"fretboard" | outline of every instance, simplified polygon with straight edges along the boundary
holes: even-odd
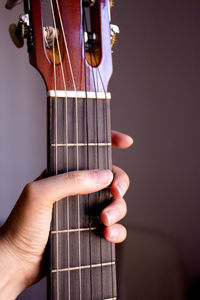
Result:
[[[103,237],[102,233],[103,227],[100,221],[100,213],[102,209],[110,200],[110,193],[109,188],[94,194],[73,196],[63,199],[54,205],[49,242],[50,256],[48,294],[48,299],[55,300],[107,300],[116,299],[115,256],[115,252],[114,245],[106,241]],[[111,156],[110,100],[104,99],[69,99],[48,97],[48,169],[49,175],[53,175],[74,170],[101,169],[111,169],[112,165]]]

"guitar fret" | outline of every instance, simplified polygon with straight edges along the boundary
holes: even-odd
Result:
[[[83,270],[93,268],[97,268],[110,266],[115,265],[115,262],[109,262],[107,263],[95,264],[83,266],[77,267],[72,267],[60,269],[51,270],[51,273],[62,272],[72,271],[79,270]]]
[[[90,228],[80,228],[65,230],[60,230],[56,231],[56,230],[49,232],[52,234],[63,233],[80,232],[93,231],[99,229],[96,227],[92,227]]]
[[[67,143],[65,144],[51,144],[51,147],[88,147],[86,146],[93,147],[105,147],[112,146],[112,143]]]

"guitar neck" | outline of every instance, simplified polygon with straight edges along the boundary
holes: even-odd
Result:
[[[88,195],[79,195],[63,199],[55,204],[53,210],[52,221],[49,242],[50,257],[48,283],[48,299],[85,300],[91,300],[116,299],[115,258],[115,252],[114,245],[108,242],[103,238],[102,233],[103,228],[100,219],[100,213],[102,209],[110,199],[110,192],[108,188],[97,193]],[[57,97],[48,97],[48,169],[49,175],[53,175],[74,170],[107,169],[112,167],[111,152],[110,100],[106,99],[88,99],[87,92],[83,99],[80,92],[78,98],[72,97],[67,98],[59,96],[59,92]]]

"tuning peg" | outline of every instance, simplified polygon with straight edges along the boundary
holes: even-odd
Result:
[[[114,0],[110,0],[109,2],[110,8],[110,10],[114,7],[115,3],[115,1]]]
[[[119,27],[116,25],[112,24],[110,25],[111,31],[111,46],[113,47],[115,45],[117,38],[117,34],[121,33],[120,32]]]
[[[19,18],[19,21],[17,25],[13,24],[12,23],[9,27],[9,32],[12,40],[16,47],[20,48],[23,47],[24,43],[24,38],[29,38],[30,34],[29,17],[29,15],[27,14],[23,15],[22,14]]]
[[[24,39],[18,35],[17,31],[17,27],[16,24],[12,24],[9,26],[9,30],[10,36],[13,42],[17,48],[22,48],[24,44]]]
[[[7,9],[11,9],[15,6],[20,3],[19,0],[7,0],[5,7]]]

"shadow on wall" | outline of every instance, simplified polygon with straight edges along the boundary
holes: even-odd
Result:
[[[186,285],[183,265],[180,256],[172,242],[166,238],[158,234],[140,229],[129,229],[127,241],[117,247],[118,254],[117,256],[121,258],[118,264],[118,276],[119,300],[186,300]]]
[[[200,300],[200,278],[197,278],[193,283],[189,285],[186,280],[185,271],[181,257],[173,242],[165,236],[160,234],[139,228],[129,229],[127,241],[117,246],[117,258],[121,258],[118,261],[118,294],[120,300]]]

